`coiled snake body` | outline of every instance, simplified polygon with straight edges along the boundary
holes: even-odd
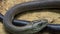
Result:
[[[15,15],[26,11],[29,11],[29,10],[38,10],[38,9],[60,9],[60,0],[51,0],[51,1],[32,1],[32,2],[26,2],[26,3],[19,4],[13,7],[7,11],[7,13],[5,15],[3,19],[3,23],[7,31],[8,30],[10,32],[14,34],[32,34],[32,33],[35,33],[41,30],[42,29],[47,25],[47,27],[48,27],[55,30],[60,30],[60,25],[55,25],[53,24],[53,25],[52,24],[49,24],[47,25],[47,22],[44,22],[44,23],[40,21],[37,22],[37,23],[29,23],[29,21],[28,22],[25,22],[25,24],[27,24],[27,25],[24,26],[24,27],[17,27],[17,26],[15,26],[12,23],[13,20],[14,20],[14,17]],[[20,25],[23,23],[24,23],[23,21],[18,23],[21,23]],[[18,20],[15,20],[15,22],[18,22]],[[43,23],[43,25],[41,25],[41,23]],[[16,24],[13,22],[16,25],[17,23]],[[56,29],[59,28],[59,29]],[[44,23],[46,23],[44,24]],[[28,24],[27,23],[28,23]],[[40,25],[39,25],[40,24]],[[19,26],[19,25],[18,26]],[[58,26],[58,27],[57,27]]]

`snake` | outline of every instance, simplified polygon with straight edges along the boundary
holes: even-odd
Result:
[[[46,21],[44,26],[44,22],[42,21],[42,22],[39,20],[37,22],[34,23],[30,23],[24,26],[24,27],[17,27],[17,26],[15,26],[12,24],[12,21],[14,23],[14,21],[13,21],[15,17],[14,17],[15,15],[25,12],[25,11],[30,11],[30,10],[41,10],[41,9],[60,9],[60,0],[48,0],[48,1],[31,1],[31,2],[25,2],[25,3],[18,4],[11,8],[6,12],[5,16],[3,17],[3,23],[7,31],[8,31],[14,34],[32,34],[32,33],[35,33],[41,30],[43,27],[46,26],[47,22]],[[55,25],[55,24],[48,24],[47,27],[51,28],[51,29],[60,30],[60,25]],[[43,23],[43,25],[41,25],[41,23]],[[15,20],[15,21],[18,21],[18,20]],[[24,21],[20,22],[21,23]],[[18,23],[18,22],[15,22]],[[39,24],[40,24],[40,25]],[[59,29],[58,29],[59,28]]]

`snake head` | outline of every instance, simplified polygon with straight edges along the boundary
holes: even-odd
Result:
[[[47,26],[48,22],[48,20],[34,20],[36,21],[31,21],[33,22],[29,25],[30,27],[31,28],[26,27],[28,28],[23,32],[27,34],[32,34],[40,31]]]
[[[32,27],[33,28],[33,32],[39,32],[40,31],[47,26],[48,22],[48,20],[44,19],[40,20],[36,20],[32,22],[34,23]]]

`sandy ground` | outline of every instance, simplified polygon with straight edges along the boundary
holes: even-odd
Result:
[[[21,16],[18,15],[19,17],[17,19],[22,19],[22,20],[24,19],[24,20],[29,20],[29,21],[38,20],[38,19],[48,19],[49,21],[53,21],[54,24],[60,24],[60,14],[55,12],[57,10],[51,10],[49,11],[49,10],[42,10],[42,11],[32,12],[31,10],[30,12],[24,13],[24,15],[23,14]],[[16,4],[23,3],[23,2],[27,2],[32,0],[17,0],[17,1],[16,0],[4,0],[4,1],[0,2],[0,12],[4,15],[7,12],[8,9],[17,4]],[[6,34],[5,30],[4,31],[3,24],[0,23],[0,34]],[[53,13],[52,11],[54,11]],[[47,32],[46,34],[48,34]],[[51,12],[50,12],[51,11]],[[44,33],[45,34],[45,33]]]

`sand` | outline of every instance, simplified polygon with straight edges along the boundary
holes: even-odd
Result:
[[[31,21],[41,19],[48,19],[49,22],[52,21],[54,22],[50,24],[60,24],[60,14],[55,12],[52,12],[52,10],[48,11],[50,10],[41,10],[40,12],[40,10],[37,12],[32,12],[28,13],[30,12],[24,13],[24,16],[22,13],[21,17],[20,15],[18,15],[19,17],[16,19],[26,20]],[[0,14],[1,12],[4,16],[8,9],[9,9],[13,6],[20,3],[31,1],[32,0],[16,0],[18,1],[14,0],[5,0],[1,2],[0,3]],[[3,27],[3,24],[0,23],[0,34],[6,34],[6,33]],[[53,11],[55,11],[54,9]],[[50,11],[51,11],[51,12],[50,13]],[[49,34],[49,33],[48,32],[48,34]]]

